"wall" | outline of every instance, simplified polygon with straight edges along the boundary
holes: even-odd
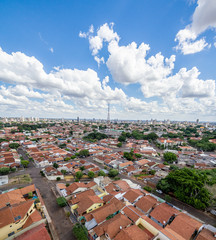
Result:
[[[89,208],[86,210],[87,213],[92,212],[92,211],[97,209],[103,206],[103,203],[96,203],[94,204]]]

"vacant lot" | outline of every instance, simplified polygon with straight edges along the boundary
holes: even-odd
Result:
[[[9,184],[24,184],[31,183],[32,181],[32,180],[29,174],[25,174],[21,175],[15,176],[9,179]]]

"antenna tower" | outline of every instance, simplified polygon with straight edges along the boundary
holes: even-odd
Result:
[[[108,126],[110,123],[110,103],[108,103],[108,109],[107,122]]]

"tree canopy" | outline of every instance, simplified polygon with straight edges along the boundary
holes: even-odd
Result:
[[[96,132],[93,132],[82,138],[84,139],[84,140],[93,142],[96,141],[107,138],[109,137],[105,134],[95,131]]]
[[[118,175],[119,174],[118,170],[114,169],[110,169],[108,175],[110,177],[114,177]]]
[[[26,168],[28,167],[29,163],[29,161],[27,160],[21,160],[21,164]]]
[[[177,159],[177,155],[171,152],[167,152],[163,154],[164,160],[169,163],[172,163],[176,161]]]
[[[85,157],[89,156],[89,151],[86,149],[82,149],[84,150],[80,150],[79,155],[81,157]]]
[[[9,147],[13,149],[17,149],[20,145],[19,143],[11,143],[10,142]]]
[[[208,182],[208,178],[206,173],[203,171],[192,169],[186,168],[182,168],[184,169],[180,169],[173,171],[171,171],[168,175],[168,176],[163,179],[160,180],[157,185],[157,188],[162,190],[165,193],[173,192],[176,198],[188,204],[193,206],[198,209],[204,209],[209,206],[210,195],[209,191],[205,188],[205,184]]]

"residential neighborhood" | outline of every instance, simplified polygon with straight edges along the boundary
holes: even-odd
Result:
[[[177,123],[169,124],[161,122],[156,123],[140,122],[111,122],[106,130],[105,128],[106,122],[94,121],[70,121],[46,120],[33,122],[26,120],[26,122],[2,120],[1,124],[0,135],[1,148],[0,153],[1,189],[1,239],[28,239],[29,234],[37,239],[39,235],[46,239],[138,239],[215,239],[216,230],[215,197],[213,190],[215,186],[216,156],[215,148],[216,132],[216,126],[207,127],[191,123]],[[199,203],[188,202],[169,190],[168,193],[164,185],[175,171],[205,171],[215,180],[206,187],[210,193],[208,201]],[[195,146],[194,141],[200,141],[208,135],[209,141],[205,140],[203,147],[213,147],[212,152]],[[57,212],[54,217],[55,208],[60,213],[59,217],[68,225],[64,230],[59,228]],[[50,194],[47,199],[47,190]]]

